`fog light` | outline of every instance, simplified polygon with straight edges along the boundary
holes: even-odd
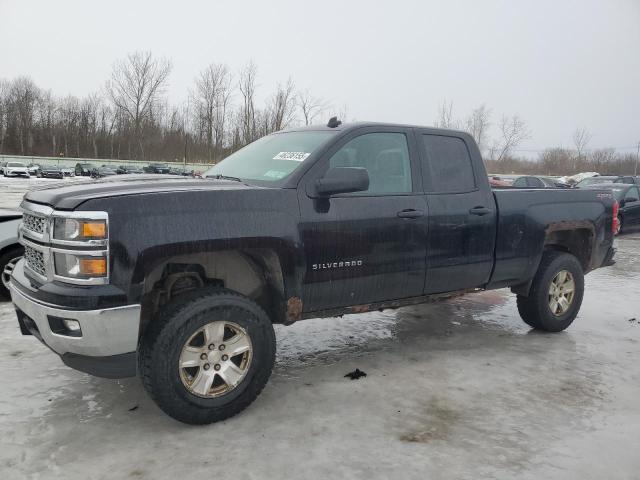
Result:
[[[77,320],[67,319],[62,319],[63,324],[66,328],[68,330],[71,332],[79,332],[80,330],[80,325],[78,321]]]

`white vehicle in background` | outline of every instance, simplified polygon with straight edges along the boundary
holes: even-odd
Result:
[[[62,166],[60,167],[62,174],[63,172],[63,177],[71,177],[75,176],[75,172],[73,167],[66,166]]]
[[[13,162],[9,161],[3,168],[3,176],[8,177],[23,176],[29,178],[30,176],[29,170],[25,164],[21,162]]]
[[[38,164],[30,163],[32,164],[27,165],[27,168],[30,175],[35,176],[36,176],[38,172],[41,168],[42,167]]]

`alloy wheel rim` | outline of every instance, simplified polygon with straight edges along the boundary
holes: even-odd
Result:
[[[561,270],[556,274],[551,283],[549,289],[548,301],[551,312],[557,317],[564,315],[570,308],[575,295],[575,281],[572,274],[566,270]]]
[[[215,398],[226,394],[235,389],[246,376],[250,366],[253,354],[253,347],[250,338],[245,329],[235,323],[226,321],[215,321],[205,325],[199,329],[185,342],[179,358],[178,367],[182,383],[189,392],[197,396],[205,398]]]

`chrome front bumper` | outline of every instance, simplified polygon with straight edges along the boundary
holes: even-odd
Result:
[[[48,305],[41,303],[19,291],[13,284],[13,279],[9,286],[12,300],[16,308],[36,326],[38,336],[47,346],[60,355],[71,354],[94,357],[104,357],[130,353],[137,350],[140,320],[140,305],[130,305],[113,308],[80,311],[74,310],[66,310],[58,306]],[[54,333],[50,323],[52,318],[76,320],[80,324],[81,336],[72,336]],[[23,259],[16,265],[18,269]]]

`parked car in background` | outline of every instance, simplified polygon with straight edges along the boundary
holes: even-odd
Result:
[[[53,165],[46,165],[40,169],[36,175],[40,178],[54,178],[63,179],[64,175],[62,171],[59,166]]]
[[[121,165],[117,167],[116,172],[118,174],[143,174],[144,170],[141,168],[137,166],[127,165]]]
[[[513,182],[512,186],[516,188],[569,188],[569,185],[556,179],[550,177],[538,176],[523,176],[518,178]]]
[[[18,242],[18,227],[22,218],[22,214],[20,211],[0,209],[0,269],[2,281],[0,285],[0,295],[6,298],[9,296],[7,286],[11,274],[14,266],[24,253],[24,249]]]
[[[27,169],[28,169],[30,175],[36,175],[37,177],[38,172],[41,168],[42,167],[38,164],[30,163],[32,164],[27,165]]]
[[[18,177],[16,176],[30,177],[29,171],[27,167],[24,163],[20,162],[14,162],[8,161],[3,169],[3,175],[6,177]]]
[[[489,176],[489,183],[491,187],[502,187],[506,188],[511,186],[511,183],[502,179],[498,176]]]
[[[96,168],[94,164],[88,163],[77,163],[74,170],[76,176],[91,176],[91,172]]]
[[[604,184],[594,184],[583,188],[603,190],[604,189],[610,189],[619,204],[618,215],[618,233],[630,230],[630,229],[640,227],[640,187],[634,184],[618,183],[606,183]]]
[[[183,167],[171,167],[169,173],[173,175],[188,176],[194,177],[194,173],[193,169],[187,169]]]
[[[116,171],[112,168],[104,165],[103,166],[97,167],[94,168],[91,173],[91,177],[94,178],[102,178],[108,176],[116,175]]]
[[[75,172],[74,168],[67,166],[61,166],[60,169],[63,174],[64,177],[70,177],[75,176]]]
[[[640,184],[640,177],[628,176],[619,176],[614,182],[614,183],[635,184]]]
[[[640,185],[640,176],[622,176],[617,180],[613,183],[620,183],[629,184]]]
[[[144,172],[146,173],[163,174],[167,174],[170,172],[170,168],[167,164],[155,163],[151,163],[147,166],[143,167]]]
[[[614,176],[610,175],[600,175],[583,179],[574,186],[577,188],[582,188],[591,185],[607,183],[615,183],[636,184],[637,182],[633,176],[622,176],[618,175]]]

